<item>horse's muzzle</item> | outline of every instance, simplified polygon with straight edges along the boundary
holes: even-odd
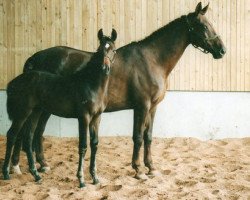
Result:
[[[223,46],[219,52],[221,56],[224,56],[226,53],[226,48],[224,47]]]
[[[213,58],[215,59],[219,59],[223,57],[226,53],[226,49],[227,48],[223,47],[221,49],[213,53]]]

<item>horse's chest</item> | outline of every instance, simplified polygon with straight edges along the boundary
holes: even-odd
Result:
[[[148,86],[148,97],[151,102],[151,104],[156,105],[163,100],[164,97],[166,92],[167,83],[163,77],[155,77],[150,80],[152,80]]]
[[[104,108],[105,109],[107,102],[107,98],[104,97],[106,96],[100,95],[91,95],[91,98],[90,96],[86,97],[82,97],[80,102],[82,110],[86,110],[91,114],[93,114],[103,112]]]
[[[165,95],[166,90],[164,86],[165,85],[160,84],[162,85],[157,85],[157,88],[153,90],[152,89],[151,96],[151,101],[153,104],[157,104],[162,101]]]

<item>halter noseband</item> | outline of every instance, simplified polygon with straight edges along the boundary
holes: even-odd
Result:
[[[197,36],[202,40],[205,45],[205,46],[209,48],[208,43],[206,42],[213,40],[220,37],[219,36],[219,35],[216,34],[215,36],[206,38],[203,39],[198,33],[194,32],[194,29],[189,22],[188,17],[189,16],[185,16],[185,20],[187,24],[189,33]],[[208,51],[203,48],[196,45],[191,42],[193,41],[190,41],[193,46],[203,52],[203,53],[207,54],[210,52]]]

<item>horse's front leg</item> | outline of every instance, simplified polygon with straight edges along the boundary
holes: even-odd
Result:
[[[132,166],[134,170],[135,168],[136,173],[135,178],[141,179],[145,179],[144,180],[148,178],[145,174],[141,172],[140,167],[140,150],[143,140],[143,136],[145,129],[146,122],[148,117],[148,109],[144,108],[139,108],[141,109],[134,109],[134,117],[133,136],[133,140],[134,144],[132,160]]]
[[[78,119],[79,123],[79,161],[77,175],[79,182],[80,188],[81,188],[85,187],[84,176],[84,159],[87,149],[87,135],[89,131],[89,117],[87,116],[82,117],[84,118],[80,118]]]
[[[98,146],[98,134],[100,122],[100,115],[96,116],[95,116],[90,124],[90,140],[91,154],[90,163],[90,167],[89,171],[91,175],[93,180],[93,184],[98,184],[99,182],[98,175],[97,177],[96,160],[96,154]]]
[[[155,176],[161,174],[154,168],[153,164],[151,151],[152,135],[153,126],[155,114],[156,112],[156,107],[150,110],[150,111],[148,120],[146,128],[144,132],[144,163],[147,168],[148,166],[149,171],[148,175],[152,175]]]

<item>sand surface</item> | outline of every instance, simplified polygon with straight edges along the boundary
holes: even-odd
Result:
[[[134,179],[134,172],[131,166],[132,144],[132,139],[127,137],[101,137],[97,157],[97,161],[98,173],[101,183],[97,185],[91,185],[92,181],[88,173],[89,159],[89,147],[86,159],[85,178],[87,186],[85,189],[79,189],[76,174],[78,159],[77,149],[78,143],[78,138],[60,138],[46,137],[44,145],[46,158],[51,167],[51,172],[41,174],[43,179],[41,183],[35,183],[28,171],[26,155],[22,152],[20,164],[23,175],[11,174],[11,180],[7,181],[2,180],[2,173],[0,177],[0,199],[47,199],[84,199],[88,200],[101,199],[178,199],[245,199],[250,200],[250,138],[238,139],[227,139],[215,141],[202,141],[192,138],[176,138],[166,139],[154,138],[153,143],[153,159],[156,167],[161,172],[162,176],[152,177],[145,181]],[[5,152],[5,147],[6,137],[0,136],[0,167],[2,168],[3,160]],[[142,164],[142,169],[147,173],[147,169]]]

